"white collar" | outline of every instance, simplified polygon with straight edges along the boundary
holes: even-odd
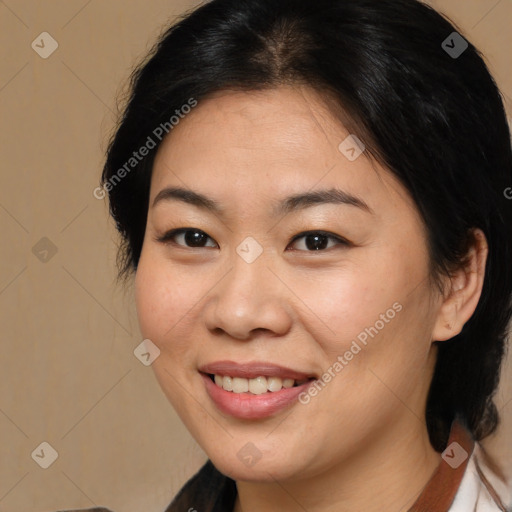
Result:
[[[503,493],[506,492],[505,487],[500,488],[498,484],[504,485],[500,481],[484,463],[479,445],[475,442],[475,448],[468,462],[464,475],[449,512],[512,512],[511,496]],[[500,497],[506,507],[508,501],[508,507],[504,508],[492,497],[486,484],[482,479],[478,470],[478,466],[484,475],[493,488],[501,490]]]

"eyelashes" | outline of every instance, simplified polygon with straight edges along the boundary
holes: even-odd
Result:
[[[304,240],[306,249],[295,249],[298,250],[305,250],[309,252],[323,251],[340,245],[346,247],[352,245],[345,239],[332,233],[320,230],[313,230],[300,233],[293,238],[291,242],[292,243],[302,239]],[[329,242],[334,242],[334,245],[329,246]]]
[[[326,231],[320,230],[308,230],[300,233],[294,236],[288,245],[286,250],[291,250],[305,252],[323,252],[338,246],[347,247],[352,245],[349,241],[342,237]],[[178,228],[168,231],[163,235],[154,239],[159,243],[181,247],[187,249],[217,248],[220,246],[208,234],[201,230],[196,228]],[[288,249],[292,245],[303,239],[302,248]]]
[[[214,240],[203,231],[195,228],[178,228],[166,232],[163,236],[156,239],[159,242],[169,244],[179,245],[184,247],[195,248],[210,247],[207,245],[202,245],[204,241],[208,239],[213,241]],[[185,242],[193,245],[185,245],[181,244],[176,241],[178,237]],[[218,247],[215,241],[213,247]]]

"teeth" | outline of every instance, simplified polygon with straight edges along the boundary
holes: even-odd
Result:
[[[293,386],[295,382],[293,379],[284,379],[283,382],[283,387],[288,388],[293,387]]]
[[[248,392],[249,390],[249,382],[247,379],[235,377],[234,379],[233,377],[233,386],[232,391],[235,393],[241,393]]]
[[[273,392],[279,391],[282,387],[282,379],[278,377],[268,377],[267,380],[267,387],[268,391]]]
[[[224,390],[229,391],[233,391],[233,380],[231,377],[227,376],[223,378],[222,379],[222,386]]]
[[[267,377],[261,376],[251,379],[218,375],[216,374],[214,377],[215,384],[227,391],[230,391],[236,393],[245,393],[249,392],[256,395],[263,394],[267,392],[277,392],[284,388],[291,388],[296,384],[296,380],[290,378],[282,379],[278,377]],[[297,381],[297,385],[301,385],[310,379],[305,379],[303,380]]]
[[[254,379],[250,379],[248,382],[248,387],[250,392],[254,394],[262,394],[267,392],[267,379],[264,377],[258,377]]]

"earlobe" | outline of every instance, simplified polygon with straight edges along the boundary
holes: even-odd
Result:
[[[483,287],[488,250],[487,240],[483,232],[479,229],[474,229],[472,233],[472,242],[466,258],[466,264],[456,271],[449,280],[448,290],[439,308],[432,336],[432,341],[444,341],[454,337],[461,332],[464,325],[471,317],[476,309]]]

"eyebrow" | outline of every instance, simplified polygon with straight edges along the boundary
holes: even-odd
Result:
[[[164,201],[177,200],[197,207],[204,210],[211,211],[218,214],[221,214],[223,210],[219,203],[209,198],[202,194],[186,189],[179,187],[168,187],[161,190],[156,196],[151,206],[154,207],[160,202]]]
[[[360,198],[337,188],[330,188],[316,191],[297,194],[289,197],[278,204],[275,210],[276,214],[285,214],[310,207],[319,204],[333,204],[353,206],[372,214],[375,212]]]
[[[369,213],[374,214],[373,210],[360,198],[337,188],[332,188],[316,191],[296,194],[288,197],[280,201],[273,207],[273,215],[284,215],[294,211],[305,209],[309,207],[321,204],[333,204],[353,206]],[[224,209],[218,202],[202,194],[186,189],[179,187],[168,187],[161,190],[156,196],[152,203],[152,207],[163,201],[177,200],[217,214],[222,214]]]

